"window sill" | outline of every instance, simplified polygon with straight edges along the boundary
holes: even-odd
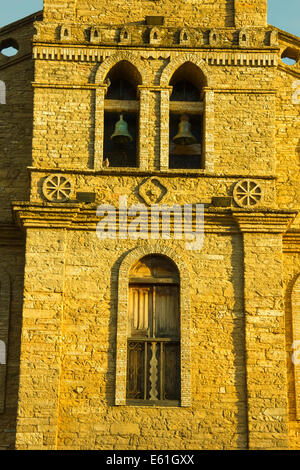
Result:
[[[150,407],[177,407],[175,408],[180,407],[180,402],[177,400],[140,400],[136,399],[138,400],[127,400],[126,402],[126,406],[136,406],[145,407],[143,406]]]

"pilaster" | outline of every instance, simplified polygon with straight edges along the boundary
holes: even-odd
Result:
[[[250,213],[234,212],[233,214],[243,235],[244,251],[244,291],[246,367],[248,426],[248,441],[249,449],[255,450],[288,449],[288,409],[285,334],[283,281],[282,270],[282,255],[283,249],[282,236],[296,215],[291,212],[273,212],[267,213]]]

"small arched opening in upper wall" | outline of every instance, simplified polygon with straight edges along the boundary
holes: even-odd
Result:
[[[18,54],[19,50],[19,46],[17,42],[17,41],[12,38],[10,38],[3,40],[0,44],[0,53],[5,56],[8,57],[12,57]]]

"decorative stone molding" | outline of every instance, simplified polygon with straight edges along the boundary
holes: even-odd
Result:
[[[260,67],[272,67],[278,65],[278,57],[277,53],[271,52],[262,52],[244,51],[242,54],[240,50],[233,52],[228,52],[203,50],[196,53],[195,52],[185,53],[191,55],[191,61],[196,64],[196,62],[202,61],[202,68],[205,66],[227,66]],[[56,44],[44,46],[35,45],[33,49],[33,58],[40,60],[55,60],[89,62],[95,62],[100,63],[111,57],[121,53],[128,54],[129,51],[109,51],[108,49],[75,47],[65,43],[63,47]],[[132,62],[136,59],[141,61],[143,69],[145,66],[145,60],[152,59],[158,60],[171,58],[173,65],[178,57],[180,62],[180,57],[176,51],[153,50],[149,51],[145,50],[140,52],[133,51],[124,59]],[[143,74],[143,83],[148,83],[146,73]],[[211,67],[209,72],[212,73]]]
[[[19,227],[23,229],[45,227],[51,228],[82,229],[92,231],[96,233],[96,228],[100,218],[96,216],[97,205],[88,207],[83,203],[76,202],[56,203],[47,206],[43,203],[15,202],[13,208],[15,219]],[[242,226],[250,227],[255,231],[255,219],[253,213],[247,214],[243,209],[241,215],[234,211],[234,218],[231,211],[226,208],[216,207],[205,209],[205,233],[238,233],[239,231],[235,219],[239,220]],[[196,228],[195,217],[196,213],[194,207],[193,224],[193,232]],[[264,214],[260,213],[259,224],[265,219]],[[256,230],[261,232],[261,226]],[[276,226],[276,219],[273,225]],[[247,225],[248,219],[250,223]],[[254,220],[253,225],[250,224]]]
[[[53,47],[48,46],[46,47],[35,46],[33,50],[33,55],[34,59],[43,60],[59,60],[68,61],[95,62],[99,63],[103,61],[103,59],[109,55],[106,51],[102,51],[98,49],[92,48],[88,49],[80,48],[75,48],[69,45],[65,44],[64,47],[59,47],[56,45]]]
[[[233,198],[236,204],[240,207],[248,209],[257,205],[261,202],[263,196],[263,192],[259,183],[254,180],[246,179],[238,182],[235,186],[233,192]]]
[[[167,192],[167,188],[160,182],[158,178],[152,177],[143,182],[139,187],[138,192],[139,195],[144,201],[147,205],[156,204],[162,201]]]
[[[300,231],[292,230],[284,234],[283,239],[283,251],[286,253],[300,253]]]
[[[181,407],[191,406],[191,344],[190,331],[191,327],[190,310],[190,296],[189,292],[190,286],[190,270],[180,255],[175,251],[162,243],[148,241],[142,246],[135,249],[128,254],[123,260],[120,266],[119,273],[118,298],[116,360],[116,382],[115,405],[126,405],[126,386],[127,364],[127,340],[129,275],[131,267],[140,259],[147,255],[161,255],[165,256],[175,263],[180,275],[180,298],[181,352]]]
[[[232,210],[232,214],[234,219],[238,225],[241,232],[246,233],[267,233],[284,234],[295,219],[297,212],[295,211],[281,210],[269,210],[265,211],[253,210],[248,211],[241,209]]]
[[[42,186],[42,191],[43,195],[48,201],[53,202],[65,202],[69,200],[72,192],[72,184],[70,179],[62,175],[58,174],[54,174],[47,177],[45,179]]]

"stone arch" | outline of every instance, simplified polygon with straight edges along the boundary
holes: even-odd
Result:
[[[6,86],[4,81],[0,80],[0,104],[6,104]]]
[[[202,59],[193,54],[186,53],[186,54],[180,56],[175,59],[170,61],[163,71],[161,76],[160,83],[161,87],[167,87],[172,77],[178,68],[185,64],[189,62],[193,64],[198,67],[205,77],[206,81],[206,85],[209,87],[213,86],[214,81],[213,72],[210,68],[209,70],[206,62]]]
[[[95,79],[95,83],[98,84],[103,85],[106,77],[109,72],[118,62],[125,61],[129,62],[133,66],[134,66],[141,77],[141,84],[145,85],[148,81],[144,62],[140,58],[133,54],[127,51],[119,51],[111,56],[110,56],[105,59],[99,67],[97,71]]]
[[[142,258],[147,255],[160,255],[165,257],[175,264],[179,272],[180,284],[180,301],[181,345],[181,406],[191,406],[191,381],[190,332],[190,278],[189,269],[182,257],[176,251],[165,244],[158,243],[154,245],[148,244],[136,248],[129,253],[122,261],[119,269],[118,286],[117,336],[116,353],[116,386],[115,405],[126,405],[126,385],[127,363],[127,329],[128,307],[129,283],[129,276],[131,267]]]

